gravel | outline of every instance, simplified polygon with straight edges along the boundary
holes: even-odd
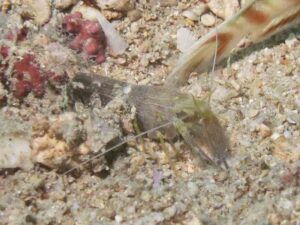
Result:
[[[89,165],[66,175],[57,168],[51,169],[37,163],[31,170],[15,169],[0,170],[0,224],[118,224],[154,224],[186,224],[190,225],[213,224],[262,224],[279,225],[300,223],[300,114],[300,75],[300,52],[299,29],[289,30],[289,37],[279,35],[260,45],[249,48],[241,54],[231,58],[229,65],[220,67],[212,74],[193,75],[184,91],[200,96],[211,91],[211,106],[222,122],[230,139],[231,151],[228,170],[222,170],[209,165],[201,166],[181,140],[175,142],[178,153],[167,157],[159,142],[145,138],[130,142],[121,154],[114,154],[104,162]],[[135,3],[135,8],[140,14],[132,19],[125,15],[120,21],[116,21],[116,27],[129,44],[129,49],[124,55],[117,58],[108,57],[106,62],[97,66],[90,62],[82,62],[75,52],[69,70],[69,75],[81,71],[98,73],[117,79],[137,84],[161,85],[180,54],[176,47],[176,31],[183,26],[187,27],[198,37],[213,28],[204,27],[199,21],[186,21],[183,11],[197,6],[198,1],[181,1],[176,4],[172,1],[162,7],[160,1],[141,1]],[[14,116],[14,122],[5,123],[7,132],[30,130],[30,125],[38,113],[56,119],[68,111],[63,90],[50,91],[40,100],[30,95],[21,103],[14,100],[10,93],[5,90],[6,100],[1,105],[1,111]],[[109,124],[114,137],[127,134],[114,122],[131,118],[128,109],[122,111],[122,104],[115,103],[109,108],[95,107],[99,116],[94,121],[103,125]],[[76,113],[84,124],[91,112],[90,105],[77,105]],[[28,49],[31,43],[26,42],[20,48]],[[62,15],[58,11],[51,20],[55,20]],[[42,55],[44,48],[32,49]],[[50,40],[61,35],[52,32]],[[70,134],[72,126],[63,125]],[[72,140],[62,135],[61,141]],[[75,160],[86,159],[84,154]],[[101,132],[96,133],[107,141]],[[83,129],[76,118],[76,125]],[[42,28],[39,32],[48,33]],[[63,39],[55,40],[61,44]],[[20,6],[12,6],[13,10]],[[216,24],[221,21],[216,18]],[[30,133],[25,138],[30,138]]]

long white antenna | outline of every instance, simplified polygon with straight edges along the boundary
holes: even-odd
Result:
[[[215,31],[216,29],[216,33],[215,37],[216,41],[214,56],[213,59],[212,72],[211,70],[212,75],[214,75],[217,58],[218,48],[219,43],[218,42],[218,30],[216,26]]]
[[[97,154],[86,161],[81,163],[81,164],[70,169],[63,173],[63,175],[66,175],[71,172],[92,161],[103,156],[108,153],[113,151],[115,149],[125,144],[130,141],[135,140],[135,139],[143,136],[151,132],[153,132],[164,127],[171,125],[179,119],[175,119],[172,121],[170,121],[166,123],[148,130],[134,136],[129,138],[128,139],[121,142],[105,151],[105,152]],[[180,119],[184,119],[188,116],[186,116]]]

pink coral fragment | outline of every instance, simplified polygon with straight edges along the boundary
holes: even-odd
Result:
[[[64,17],[64,20],[63,27],[67,32],[74,33],[79,33],[81,29],[82,14],[78,12],[76,12],[72,14]]]
[[[75,13],[65,16],[64,20],[63,27],[66,31],[75,35],[74,39],[70,42],[70,48],[82,53],[84,59],[93,59],[99,64],[105,61],[105,54],[106,42],[104,33],[101,27],[98,22],[91,21],[82,19],[82,16],[80,12],[75,12]]]

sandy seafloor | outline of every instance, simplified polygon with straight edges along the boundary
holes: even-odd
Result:
[[[200,166],[184,145],[180,148],[180,157],[172,157],[172,163],[168,161],[158,142],[145,138],[143,152],[141,141],[131,143],[113,161],[104,177],[85,168],[78,176],[63,175],[55,170],[36,164],[31,170],[16,169],[2,170],[0,176],[0,224],[75,224],[79,225],[98,224],[134,224],[138,225],[171,224],[203,225],[215,224],[300,225],[300,83],[300,39],[298,27],[270,40],[263,44],[249,48],[226,67],[219,67],[212,76],[194,74],[190,79],[190,84],[182,90],[200,97],[212,89],[211,106],[224,126],[230,141],[231,157],[228,161],[230,168],[226,171],[210,166]],[[181,16],[183,9],[198,3],[185,1],[176,6],[161,7],[153,3],[157,1],[140,1],[135,6],[142,11],[141,19],[131,22],[126,16],[117,22],[118,29],[130,46],[125,54],[116,58],[108,57],[106,62],[100,65],[90,62],[70,65],[74,71],[94,72],[132,83],[153,85],[162,83],[176,61],[180,53],[176,48],[176,30],[185,25],[199,37],[212,28],[205,28],[200,22],[190,23]],[[43,98],[36,98],[30,95],[21,103],[17,103],[8,91],[9,101],[1,105],[1,112],[9,112],[16,118],[12,124],[6,123],[5,127],[29,126],[35,114],[58,115],[64,112],[58,105],[58,101],[62,101],[59,93],[46,94]],[[1,30],[7,29],[7,24],[2,24]]]

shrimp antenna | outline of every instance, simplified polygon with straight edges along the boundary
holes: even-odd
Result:
[[[175,119],[177,120],[170,121],[161,125],[148,130],[129,138],[128,139],[123,141],[108,149],[105,152],[97,154],[89,159],[83,162],[79,165],[72,168],[63,173],[63,175],[66,175],[75,170],[92,161],[105,155],[119,147],[129,142],[130,141],[134,140],[147,134],[153,132],[157,130],[168,126],[171,125],[179,119]],[[185,119],[185,116],[184,118],[181,119]],[[98,149],[101,150],[101,149],[102,148]]]

